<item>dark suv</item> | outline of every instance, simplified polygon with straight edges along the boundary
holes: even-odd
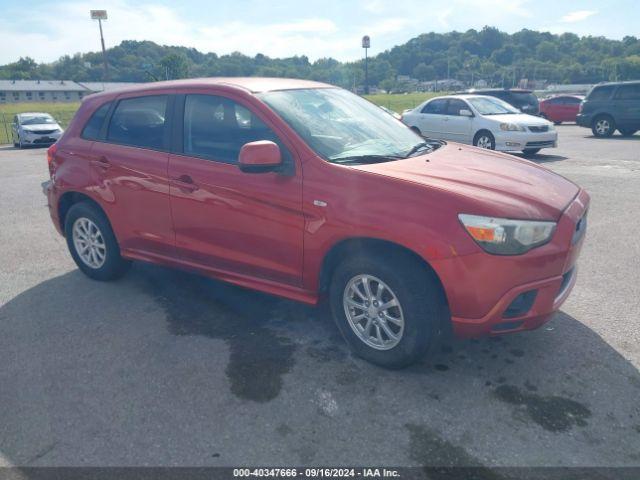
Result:
[[[483,95],[496,97],[508,103],[522,111],[524,113],[534,115],[539,115],[539,103],[537,98],[531,90],[519,89],[486,89],[478,90],[473,89],[464,93],[472,93],[476,95]]]
[[[640,127],[640,81],[605,83],[594,86],[581,105],[579,113],[576,118],[576,123],[581,126],[591,128],[593,133],[597,137],[610,137],[616,129],[624,136],[632,136]]]

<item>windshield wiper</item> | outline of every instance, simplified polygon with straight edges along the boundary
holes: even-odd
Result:
[[[381,163],[405,158],[404,156],[394,155],[392,154],[388,155],[366,154],[361,155],[355,155],[336,158],[331,160],[331,162],[340,164],[355,163],[363,164],[368,163]]]
[[[429,149],[429,153],[441,147],[444,143],[443,141],[430,139],[430,140],[418,143],[413,147],[408,152],[403,158],[408,158],[414,155],[418,152],[423,149]]]

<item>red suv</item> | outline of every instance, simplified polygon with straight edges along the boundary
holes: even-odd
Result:
[[[584,97],[576,95],[559,95],[539,101],[540,115],[541,116],[557,124],[564,122],[575,122],[577,114],[578,114],[580,105]]]
[[[576,262],[584,237],[589,195],[570,181],[527,160],[468,146],[424,139],[374,105],[350,92],[321,83],[291,79],[231,78],[154,83],[122,91],[87,96],[63,137],[47,152],[51,179],[43,186],[55,227],[65,236],[73,259],[84,273],[96,280],[111,280],[123,274],[134,259],[192,270],[233,283],[314,305],[327,295],[338,327],[355,352],[371,362],[396,368],[414,362],[431,347],[441,332],[451,331],[461,337],[521,331],[541,326],[566,299],[576,279]]]

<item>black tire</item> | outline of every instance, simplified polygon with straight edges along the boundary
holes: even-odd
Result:
[[[423,266],[416,264],[415,260],[401,254],[389,255],[385,254],[378,257],[359,255],[347,259],[339,265],[333,275],[330,290],[330,302],[333,318],[346,341],[356,355],[374,364],[388,368],[401,368],[414,363],[430,351],[437,342],[446,325],[447,314],[446,303],[437,280]],[[344,305],[345,290],[352,279],[364,274],[373,276],[385,283],[392,291],[400,303],[404,319],[404,330],[397,344],[390,349],[380,350],[368,345],[356,335],[348,320]]]
[[[629,137],[634,135],[635,134],[637,130],[633,129],[619,129],[620,134],[625,137]]]
[[[72,257],[79,269],[86,275],[94,280],[105,281],[115,280],[123,275],[127,271],[131,264],[131,262],[122,258],[118,244],[109,222],[100,209],[88,202],[80,202],[71,206],[66,215],[64,229],[68,247]],[[103,239],[106,249],[106,253],[104,261],[97,269],[90,266],[82,259],[77,251],[73,237],[73,230],[75,222],[82,218],[90,220],[98,229]]]
[[[554,125],[558,125],[562,124],[562,121],[554,121],[554,123],[553,121]]]
[[[593,135],[599,138],[606,138],[611,137],[616,129],[615,121],[611,116],[607,115],[599,115],[594,118],[591,128]]]
[[[532,156],[538,153],[541,149],[542,148],[528,148],[530,149],[525,149],[523,150],[523,154],[526,156]]]
[[[487,130],[481,130],[475,134],[473,141],[473,145],[482,148],[486,148],[491,150],[495,150],[495,139],[491,132]],[[484,138],[488,139],[490,147],[489,145],[488,147],[477,145]]]

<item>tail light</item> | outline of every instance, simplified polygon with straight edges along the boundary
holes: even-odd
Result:
[[[582,102],[580,102],[579,106],[578,113],[582,113],[584,102],[583,100]]]
[[[54,144],[50,146],[47,150],[47,161],[50,174],[51,176],[53,173],[53,162],[57,149],[57,145],[55,142]]]

